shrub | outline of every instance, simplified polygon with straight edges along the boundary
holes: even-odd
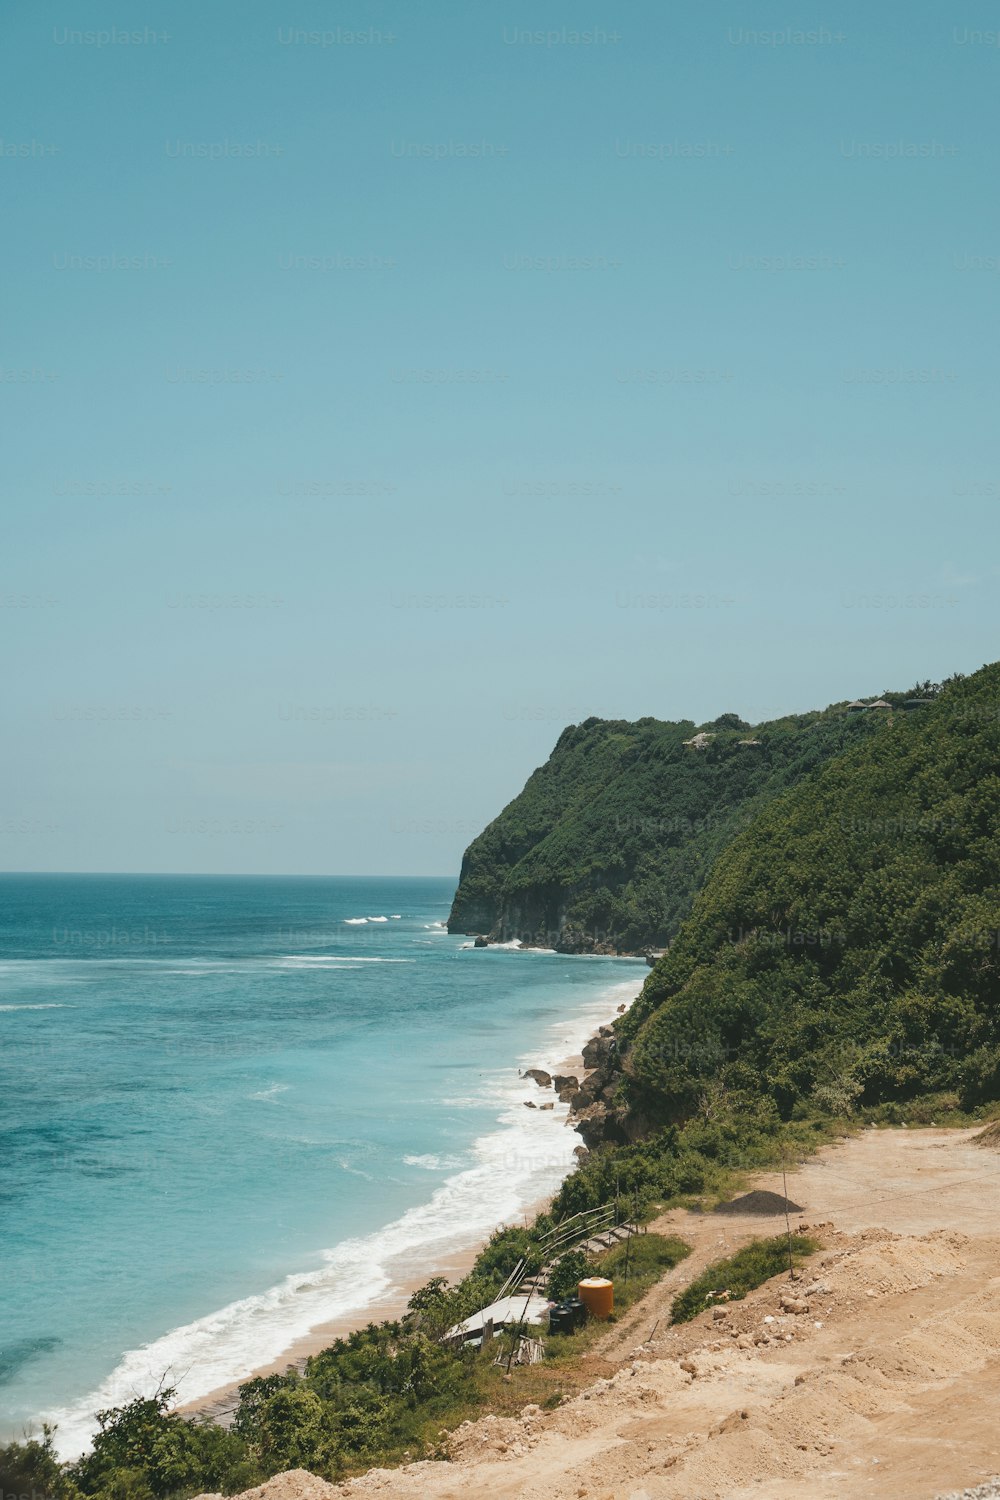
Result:
[[[0,1448],[0,1496],[31,1496],[35,1500],[75,1500],[80,1493],[64,1471],[55,1456],[52,1443],[52,1429],[46,1426],[41,1440],[32,1438],[23,1443],[14,1442]]]
[[[579,1281],[588,1275],[590,1270],[590,1262],[584,1252],[576,1249],[563,1254],[554,1266],[547,1285],[547,1296],[557,1302],[576,1292]]]
[[[675,1324],[689,1321],[718,1301],[711,1294],[728,1290],[730,1300],[741,1300],[752,1290],[788,1269],[788,1237],[779,1235],[771,1239],[753,1241],[731,1257],[712,1264],[673,1300],[670,1321]],[[820,1247],[815,1240],[802,1236],[793,1236],[791,1241],[794,1264]]]

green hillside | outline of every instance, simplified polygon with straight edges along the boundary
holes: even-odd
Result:
[[[769,802],[845,751],[880,735],[888,719],[885,709],[853,714],[841,706],[791,717],[751,727],[731,713],[701,727],[646,718],[635,723],[590,719],[563,732],[548,762],[532,774],[523,790],[467,849],[448,925],[452,932],[479,933],[570,951],[641,951],[664,946],[673,937],[722,850],[759,815]],[[697,732],[711,736],[705,748],[684,746]]]
[[[663,1121],[686,1121],[702,1104],[708,1091],[769,1099],[783,1118],[816,1110],[844,1114],[854,1107],[938,1092],[954,1093],[967,1109],[1000,1093],[1000,665],[947,683],[933,703],[915,713],[899,713],[760,811],[753,824],[721,853],[674,945],[653,969],[638,1003],[619,1026],[625,1097],[632,1112]]]

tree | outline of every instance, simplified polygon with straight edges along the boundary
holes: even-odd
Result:
[[[548,1296],[555,1301],[562,1301],[565,1297],[576,1293],[579,1281],[588,1275],[590,1269],[587,1256],[581,1250],[574,1250],[563,1254],[554,1266],[547,1287]]]
[[[97,1412],[99,1429],[90,1452],[68,1468],[68,1473],[85,1495],[114,1495],[119,1500],[164,1500],[168,1497],[217,1490],[224,1482],[249,1476],[246,1448],[240,1436],[210,1423],[191,1422],[168,1410],[177,1394],[173,1388],[163,1387],[151,1398],[138,1397],[124,1406]]]
[[[338,1446],[331,1412],[315,1392],[301,1385],[279,1388],[264,1401],[259,1418],[256,1443],[262,1465],[270,1475],[294,1468],[304,1468],[328,1477],[336,1471]]]
[[[52,1439],[53,1429],[45,1425],[42,1439],[30,1438],[24,1443],[13,1442],[0,1448],[0,1496],[11,1497],[30,1496],[32,1500],[77,1500],[79,1491],[55,1456]]]

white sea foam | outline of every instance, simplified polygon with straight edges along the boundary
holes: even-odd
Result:
[[[495,1106],[499,1127],[478,1140],[472,1149],[473,1165],[455,1173],[437,1188],[427,1203],[414,1207],[379,1232],[344,1242],[322,1253],[319,1267],[292,1275],[262,1294],[241,1299],[127,1353],[101,1387],[68,1407],[44,1414],[47,1421],[57,1424],[56,1444],[61,1457],[71,1458],[85,1450],[95,1431],[93,1413],[155,1390],[166,1374],[183,1402],[194,1401],[219,1387],[248,1377],[254,1370],[279,1358],[295,1340],[330,1320],[357,1313],[451,1253],[486,1238],[498,1225],[519,1217],[526,1206],[554,1191],[573,1165],[577,1134],[565,1128],[568,1106],[556,1100],[553,1111],[524,1110],[525,1084],[513,1069],[487,1076],[484,1093],[468,1104]],[[520,1066],[556,1067],[579,1050],[597,1025],[634,997],[642,981],[638,975],[618,984],[551,1026],[540,1046],[519,1059]]]
[[[390,920],[401,920],[402,918],[401,914],[391,914]]]
[[[488,949],[496,951],[512,951],[523,952],[527,954],[548,955],[555,954],[557,950],[550,948],[546,948],[531,946],[525,946],[519,938],[503,942],[488,942]],[[474,942],[467,944],[462,944],[462,948],[475,946]]]
[[[361,917],[357,918],[352,918],[344,919],[345,925],[363,925],[367,923],[368,919],[367,917]]]
[[[0,1012],[19,1011],[33,1011],[75,1007],[67,1003],[26,1003],[22,1004],[8,1004],[0,1005]]]
[[[246,1097],[256,1100],[272,1101],[276,1099],[278,1095],[288,1090],[290,1085],[286,1083],[276,1082],[265,1089],[252,1093]]]
[[[442,1156],[431,1154],[424,1154],[420,1155],[406,1155],[403,1159],[405,1164],[418,1167],[429,1171],[452,1170],[462,1165],[460,1158],[452,1156]]]
[[[384,915],[377,915],[375,916],[370,916],[366,919],[370,922],[386,922],[390,919]]]
[[[389,963],[415,963],[416,959],[408,958],[374,956],[332,955],[290,955],[276,961],[276,967],[293,968],[324,967],[338,967],[351,964],[366,963],[384,964]]]

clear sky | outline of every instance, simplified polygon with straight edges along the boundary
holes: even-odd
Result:
[[[546,757],[563,725],[589,716],[758,719],[975,668],[997,655],[998,381],[1000,12],[986,4],[599,3],[241,3],[72,5],[6,6],[0,67],[5,513],[0,571],[6,649],[0,863],[8,869],[420,874],[456,872],[463,847]]]

